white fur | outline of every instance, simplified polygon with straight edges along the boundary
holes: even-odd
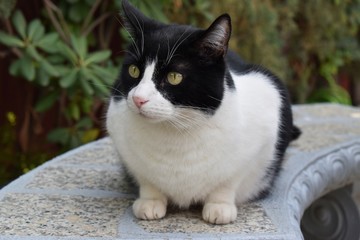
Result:
[[[263,182],[266,170],[275,159],[274,155],[279,121],[281,99],[279,93],[268,78],[261,73],[251,73],[241,76],[231,73],[236,85],[236,90],[226,90],[221,104],[214,116],[207,116],[197,110],[175,107],[156,90],[152,79],[155,63],[148,63],[144,76],[139,85],[130,91],[126,100],[116,102],[111,99],[107,115],[107,128],[125,164],[140,184],[140,197],[133,206],[134,214],[138,217],[144,219],[155,219],[164,217],[168,200],[182,207],[187,207],[191,204],[197,202],[204,203],[203,218],[208,222],[221,224],[231,222],[235,220],[237,213],[235,205],[245,202],[267,186],[268,182]],[[135,95],[149,101],[139,109],[136,107],[132,99]]]

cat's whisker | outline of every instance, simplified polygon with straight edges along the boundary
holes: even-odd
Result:
[[[175,114],[175,118],[178,119],[179,122],[181,122],[189,128],[189,127],[193,126],[201,128],[202,127],[213,127],[209,122],[207,118],[202,114],[204,113],[199,113],[195,111],[193,111],[191,116],[188,115],[180,112],[178,112]]]
[[[121,20],[116,17],[115,17],[123,28],[127,33],[128,35],[131,40],[132,45],[133,45],[136,52],[136,58],[137,60],[141,58],[141,55],[137,45],[134,38],[127,28],[122,22]]]
[[[167,65],[170,61],[172,53],[173,55],[173,50],[180,40],[185,33],[187,31],[185,30],[180,36],[174,44],[172,49],[171,49],[169,54],[165,62],[166,62]],[[169,38],[168,40],[168,45],[169,43]]]
[[[138,56],[132,52],[128,50],[123,50],[125,51],[121,51],[129,54],[136,59],[138,59]]]
[[[210,95],[207,96],[217,101],[221,102],[222,100],[217,98]]]
[[[171,60],[175,55],[175,53],[177,50],[185,40],[186,40],[193,34],[191,33],[187,36],[175,47],[174,48],[172,52],[172,55],[170,56],[169,63]]]
[[[141,34],[141,54],[143,54],[144,50],[144,42],[145,44],[144,35],[144,30],[139,21],[136,15],[134,14],[132,14],[136,21]]]
[[[170,45],[169,38],[167,38],[167,56],[165,61],[165,65],[168,64],[168,60],[170,55]]]
[[[158,56],[161,45],[159,44],[158,43],[158,47],[157,51],[156,56]]]
[[[189,28],[186,28],[184,32],[182,34],[177,40],[173,46],[173,47],[170,52],[170,53],[165,62],[167,63],[165,64],[169,64],[169,63],[174,56],[174,55],[177,50],[185,40],[189,38],[192,34],[193,33],[191,33],[184,38],[182,40],[182,38],[187,32]]]
[[[170,123],[178,132],[180,134],[184,137],[190,137],[195,140],[199,138],[197,136],[193,134],[193,132],[189,130],[189,125],[182,121],[179,121],[181,120],[175,118],[169,121]]]
[[[176,129],[178,133],[184,136],[185,136],[184,132],[186,131],[182,129],[184,128],[182,128],[180,127],[176,120],[175,121],[173,120],[169,120],[168,123],[170,123],[171,126]],[[166,125],[164,126],[168,127],[170,126]]]
[[[97,86],[105,87],[110,89],[119,94],[120,94],[121,97],[127,97],[125,96],[127,95],[122,92],[117,88],[112,86],[113,85],[107,84],[102,84],[91,82],[92,85]],[[110,97],[109,95],[108,97]]]

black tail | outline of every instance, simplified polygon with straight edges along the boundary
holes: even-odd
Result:
[[[292,139],[290,140],[295,140],[300,136],[302,132],[301,131],[297,126],[293,125],[292,132]]]

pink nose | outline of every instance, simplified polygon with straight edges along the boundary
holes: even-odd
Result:
[[[149,101],[150,100],[147,100],[143,98],[135,96],[132,97],[132,98],[135,104],[138,108],[142,108],[140,107]]]

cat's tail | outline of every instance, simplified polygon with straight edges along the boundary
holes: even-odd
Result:
[[[292,136],[291,134],[292,139],[290,140],[295,140],[300,136],[302,132],[301,131],[297,126],[293,125],[292,132]]]

